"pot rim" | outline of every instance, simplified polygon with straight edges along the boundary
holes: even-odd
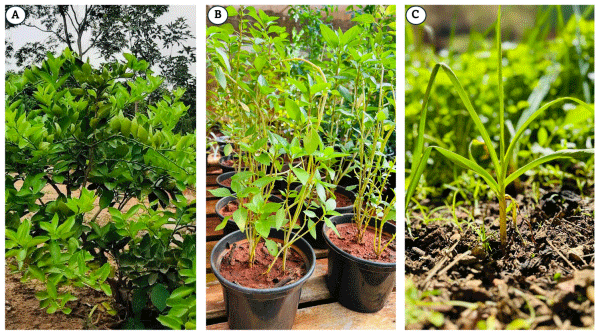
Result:
[[[231,177],[237,173],[236,171],[229,171],[231,172],[227,172],[220,174],[221,175],[217,176],[216,181],[219,186],[230,189],[232,188],[224,185],[221,183],[223,180],[231,178]]]
[[[379,262],[368,260],[349,254],[340,248],[335,245],[328,237],[328,232],[331,228],[327,224],[323,224],[323,228],[322,232],[325,240],[329,247],[330,247],[330,251],[335,251],[345,257],[360,264],[377,267],[388,268],[396,268],[396,262],[393,263]],[[342,223],[336,223],[336,220],[341,219],[336,217],[344,217],[348,216],[353,217],[356,215],[353,213],[349,213],[336,216],[329,218],[335,226]],[[387,222],[383,225],[389,225],[394,227],[396,226]]]
[[[219,199],[215,205],[215,212],[217,215],[221,220],[225,218],[225,216],[220,215],[219,209],[217,209],[221,203],[226,204],[232,201],[237,200],[238,200],[236,193],[233,193],[229,196],[224,197],[220,199]],[[274,195],[270,195],[268,199],[268,201],[274,202],[279,201],[283,201],[282,199]],[[232,218],[232,215],[229,220],[228,218],[228,223],[232,223],[235,224],[235,222]]]
[[[217,269],[217,265],[214,252],[222,243],[227,243],[231,239],[237,238],[240,233],[244,237],[236,241],[247,239],[246,238],[240,230],[229,234],[224,237],[216,244],[211,252],[210,262],[212,271],[221,284],[229,288],[246,294],[259,295],[266,295],[286,292],[304,284],[312,275],[316,267],[316,256],[314,251],[308,242],[301,238],[295,242],[303,243],[310,251],[310,255],[302,251],[296,246],[297,251],[300,251],[307,261],[308,269],[305,275],[295,282],[280,287],[260,289],[258,288],[249,288],[231,282],[224,278]]]

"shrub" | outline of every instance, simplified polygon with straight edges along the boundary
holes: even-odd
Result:
[[[195,186],[195,134],[174,134],[173,129],[189,108],[179,101],[185,91],[177,89],[141,113],[137,105],[161,85],[162,79],[153,75],[146,62],[125,53],[126,63],[112,63],[96,69],[78,59],[68,48],[58,57],[49,54],[40,66],[26,69],[22,75],[10,75],[6,83],[6,173],[6,257],[12,260],[11,271],[23,273],[23,281],[37,280],[47,287],[35,296],[48,313],[60,311],[67,314],[71,312],[68,302],[77,299],[64,289],[69,286],[92,288],[114,298],[115,309],[127,318],[126,328],[161,327],[156,320],[169,328],[195,328],[195,200],[190,202],[183,195],[183,190]],[[57,196],[53,198],[44,198],[46,185],[53,188]],[[109,221],[99,221],[100,214],[109,211]],[[125,116],[124,110],[133,106],[133,115]],[[125,210],[132,199],[139,202]]]

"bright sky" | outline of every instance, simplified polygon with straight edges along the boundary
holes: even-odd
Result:
[[[6,41],[12,41],[15,50],[30,42],[43,41],[50,35],[34,28],[23,26],[15,28],[6,31]],[[166,24],[174,20],[179,17],[183,17],[189,25],[189,29],[194,37],[196,33],[196,10],[195,6],[170,6],[169,11],[157,20],[161,24]],[[90,58],[90,62],[94,65],[98,65],[102,60],[97,51],[93,52],[91,50],[84,56]],[[17,66],[13,60],[6,59],[5,70],[16,70]],[[83,43],[84,47],[89,46],[89,42],[90,34],[88,33],[83,35]],[[78,17],[82,17],[84,10],[83,6],[74,6],[78,13]],[[190,68],[190,72],[196,76],[196,66],[195,62]],[[188,41],[187,46],[195,46],[196,41],[195,39]],[[168,52],[171,54],[175,54],[177,50],[169,50],[165,49],[164,52]],[[35,25],[40,26],[39,21]],[[118,58],[125,60],[122,56]]]

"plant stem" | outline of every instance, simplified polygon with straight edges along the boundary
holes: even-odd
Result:
[[[499,206],[500,232],[501,246],[503,250],[504,253],[506,253],[507,234],[506,229],[506,205],[505,190],[503,186],[501,186],[500,191],[501,193],[499,197]]]

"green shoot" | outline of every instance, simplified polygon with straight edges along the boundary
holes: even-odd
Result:
[[[417,143],[410,172],[410,178],[406,190],[406,198],[408,203],[418,184],[420,177],[426,166],[430,153],[434,149],[457,165],[470,170],[478,174],[494,192],[499,202],[500,237],[502,248],[506,252],[507,238],[506,226],[507,210],[505,191],[506,187],[526,172],[544,163],[559,159],[584,159],[593,155],[593,149],[570,149],[562,150],[540,157],[509,173],[509,164],[514,150],[521,136],[532,123],[536,119],[549,108],[562,102],[571,101],[576,103],[593,113],[593,107],[578,99],[570,97],[559,98],[545,104],[530,115],[516,131],[507,148],[505,147],[504,114],[504,96],[502,76],[501,21],[501,10],[499,6],[496,27],[496,43],[498,62],[497,76],[498,80],[498,95],[500,106],[498,123],[500,127],[499,153],[497,152],[489,134],[475,110],[468,96],[457,77],[450,67],[443,63],[436,64],[432,71],[423,101],[418,132]],[[424,147],[424,134],[426,119],[427,105],[432,86],[440,69],[448,76],[459,95],[485,144],[490,155],[493,166],[493,174],[486,170],[471,157],[467,158],[441,147],[435,146]]]

